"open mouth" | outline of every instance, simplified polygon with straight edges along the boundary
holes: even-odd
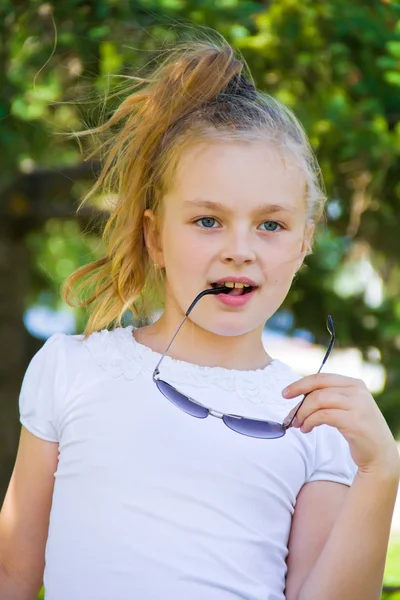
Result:
[[[228,286],[223,283],[211,283],[211,287],[216,288],[221,287],[221,294],[226,294],[234,296],[238,296],[247,294],[251,292],[257,287],[248,285],[237,286],[236,283],[233,287],[232,285]]]

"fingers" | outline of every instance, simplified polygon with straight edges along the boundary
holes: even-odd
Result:
[[[343,431],[347,424],[346,411],[338,409],[326,409],[324,408],[313,413],[305,418],[304,422],[299,426],[302,433],[310,433],[313,428],[322,424],[327,424]]]
[[[343,376],[341,375],[320,373],[305,377],[293,383],[283,390],[282,395],[286,398],[293,398],[300,395],[308,394],[316,389],[320,389],[332,387],[339,388],[357,387],[361,385],[366,385],[361,380],[354,378]]]
[[[321,388],[309,393],[305,399],[297,413],[295,422],[292,425],[296,427],[301,427],[307,418],[309,418],[312,414],[326,410],[335,409],[342,411],[346,411],[351,409],[351,396],[345,388],[341,387],[334,387],[330,388]],[[288,422],[295,413],[300,403],[292,409],[284,420],[284,422]]]

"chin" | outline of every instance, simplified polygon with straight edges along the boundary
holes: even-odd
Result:
[[[264,321],[262,323],[258,322],[251,322],[247,319],[239,319],[237,315],[229,315],[228,319],[222,318],[211,319],[207,317],[203,320],[202,318],[198,319],[193,319],[195,325],[212,334],[227,337],[236,337],[244,335],[263,327]]]

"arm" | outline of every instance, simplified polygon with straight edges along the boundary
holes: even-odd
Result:
[[[288,545],[286,587],[285,594],[286,600],[297,600],[299,591],[323,549],[329,534],[332,529],[345,500],[350,490],[349,486],[331,481],[320,480],[307,483],[302,487],[297,497],[294,514],[292,520]]]
[[[31,595],[29,596],[21,595],[25,593],[18,584],[17,578],[13,577],[9,571],[2,565],[0,565],[0,592],[2,600],[26,600],[24,599],[33,600],[37,597]]]
[[[49,519],[54,483],[54,474],[57,468],[58,458],[58,443],[41,440],[22,427],[17,457],[14,469],[0,515],[0,600],[34,600],[41,588],[44,568],[44,556],[49,524]]]
[[[352,600],[360,598],[364,600],[379,600],[387,551],[391,523],[400,476],[400,463],[398,449],[392,434],[383,416],[364,383],[360,380],[332,374],[319,374],[306,377],[292,384],[281,393],[288,398],[303,394],[308,396],[300,406],[293,426],[308,434],[316,426],[327,424],[338,429],[347,440],[353,460],[359,469],[326,541],[315,563],[299,587],[298,596],[293,596],[293,600]]]
[[[333,527],[322,550],[301,586],[296,600],[338,600],[353,600],[358,597],[367,600],[379,600],[381,591],[391,523],[399,481],[399,469],[386,472],[368,473],[358,472],[353,483],[346,496]]]

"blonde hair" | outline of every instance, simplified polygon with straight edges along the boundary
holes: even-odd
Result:
[[[178,44],[167,51],[166,57],[148,78],[136,78],[129,94],[105,123],[83,134],[109,134],[107,138],[92,155],[102,151],[105,163],[97,180],[78,208],[97,192],[116,195],[117,200],[103,231],[102,238],[105,256],[76,270],[63,283],[61,294],[66,304],[89,308],[90,315],[84,333],[84,340],[94,331],[121,326],[123,316],[128,309],[138,318],[145,319],[150,316],[164,289],[165,274],[154,267],[145,244],[143,228],[144,210],[151,209],[157,215],[164,194],[169,188],[179,159],[187,146],[198,140],[267,140],[283,151],[289,152],[304,172],[306,198],[309,217],[316,223],[322,215],[325,196],[319,168],[301,124],[289,109],[270,96],[255,89],[243,59],[236,56],[231,46],[220,36],[217,41],[194,41]]]

